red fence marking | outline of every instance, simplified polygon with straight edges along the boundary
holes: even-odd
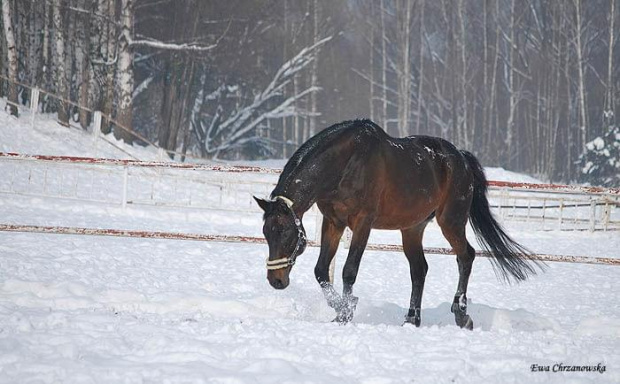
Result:
[[[0,224],[0,231],[11,232],[57,234],[103,236],[158,239],[224,242],[266,244],[265,239],[260,237],[198,234],[134,230],[108,229],[72,227],[5,224]],[[620,259],[605,257],[597,257],[562,255],[535,254],[532,259],[543,261],[588,264],[596,264],[620,266]],[[403,252],[402,246],[393,244],[368,244],[366,249],[377,251],[390,251]],[[453,249],[431,247],[423,249],[426,254],[454,255]],[[477,256],[486,257],[490,256],[487,252],[477,251]],[[312,247],[321,246],[317,242],[309,241],[308,245]]]
[[[8,153],[0,152],[0,158],[19,160],[29,160],[59,163],[88,164],[139,167],[174,169],[197,170],[236,173],[245,173],[278,174],[282,172],[278,169],[266,168],[262,167],[244,166],[214,165],[189,163],[167,162],[156,162],[121,159],[95,158],[85,157],[61,156],[37,155],[33,155],[14,153]]]

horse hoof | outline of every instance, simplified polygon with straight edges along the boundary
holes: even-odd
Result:
[[[473,330],[473,321],[469,315],[465,315],[463,316],[459,316],[456,320],[457,325],[462,329]]]
[[[345,325],[349,323],[352,319],[353,315],[351,312],[350,314],[344,313],[338,313],[336,317],[331,321],[337,323],[340,325]]]
[[[342,319],[338,316],[331,321],[332,323],[336,323],[342,326],[347,325],[349,321],[345,319]]]
[[[467,316],[467,320],[463,328],[464,328],[471,331],[473,330],[473,322],[470,316]]]
[[[414,327],[420,327],[421,322],[421,318],[420,317],[412,316],[406,316],[403,325],[404,326],[408,324],[412,324],[416,326]]]
[[[352,319],[358,302],[358,298],[352,296],[347,300],[343,300],[337,310],[337,315],[333,322],[337,322],[343,325],[349,323]]]

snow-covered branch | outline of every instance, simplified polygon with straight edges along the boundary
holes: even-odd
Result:
[[[130,42],[130,46],[145,46],[158,49],[170,50],[185,51],[202,52],[211,50],[217,47],[217,43],[206,46],[203,46],[195,44],[184,43],[180,44],[172,43],[168,43],[160,41],[152,40],[136,40],[132,39]]]
[[[132,99],[136,99],[138,95],[139,95],[148,88],[148,87],[152,82],[155,78],[152,76],[150,76],[143,81],[136,87],[135,88],[132,95]]]
[[[139,40],[131,39],[129,43],[132,46],[145,46],[158,49],[179,51],[202,52],[210,51],[218,46],[220,42],[228,32],[231,24],[230,20],[226,28],[213,44],[207,45],[201,45],[193,43],[172,43],[149,39],[137,39]]]
[[[257,93],[251,103],[235,110],[227,116],[222,114],[223,109],[218,107],[215,113],[208,122],[200,121],[197,127],[202,132],[197,132],[197,136],[200,137],[202,149],[211,154],[227,150],[237,146],[242,142],[247,142],[248,138],[265,120],[299,115],[300,110],[295,108],[295,102],[321,89],[316,86],[311,86],[284,99],[284,89],[290,82],[294,76],[308,66],[316,57],[321,46],[331,40],[331,36],[320,40],[314,44],[303,49],[293,57],[279,67],[272,79],[262,91]],[[229,87],[221,86],[206,98],[224,98]],[[259,140],[256,135],[254,139]]]

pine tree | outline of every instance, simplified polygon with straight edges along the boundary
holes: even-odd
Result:
[[[616,187],[620,186],[620,126],[615,126],[611,125],[606,134],[598,137],[586,144],[586,150],[580,157],[578,163],[580,170],[581,181],[596,185],[600,185],[610,187]]]

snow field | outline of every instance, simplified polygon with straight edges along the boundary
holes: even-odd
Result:
[[[1,238],[0,331],[0,382],[374,382],[563,382],[570,379],[580,382],[617,382],[620,359],[617,350],[620,327],[615,267],[584,265],[577,266],[556,263],[545,274],[517,286],[499,285],[487,260],[477,260],[470,285],[470,311],[477,329],[468,333],[454,326],[449,307],[457,278],[456,265],[452,257],[428,255],[430,265],[423,303],[422,328],[401,325],[408,303],[410,284],[405,258],[397,253],[367,252],[354,290],[361,300],[353,323],[343,327],[330,322],[334,315],[326,305],[312,273],[318,249],[313,248],[301,257],[291,276],[292,284],[286,291],[274,291],[266,283],[264,265],[265,248],[254,245],[203,243],[196,242],[3,233]],[[605,364],[609,370],[604,373],[531,373],[529,364],[556,364]],[[345,253],[340,249],[338,259],[341,265]],[[565,281],[572,281],[571,287],[562,286]]]
[[[266,281],[265,245],[32,234],[0,232],[0,383],[468,383],[494,382],[511,383],[615,383],[620,382],[620,303],[619,269],[614,266],[550,263],[546,272],[518,285],[499,284],[487,259],[480,258],[475,261],[468,294],[475,331],[469,332],[456,328],[450,308],[458,277],[454,256],[427,255],[429,266],[422,306],[422,327],[401,326],[408,306],[411,285],[406,258],[400,253],[366,251],[354,291],[360,299],[354,321],[344,327],[330,322],[335,313],[327,306],[312,272],[319,250],[311,247],[300,257],[292,273],[290,287],[283,291],[273,290]],[[0,192],[0,223],[51,225],[260,236],[262,223],[259,210],[243,212],[134,205],[121,208],[115,195],[112,203],[96,203],[64,198],[36,197]],[[106,143],[94,144],[91,134],[57,126],[51,119],[30,130],[27,117],[16,119],[0,114],[0,151],[79,156],[126,157],[125,153]],[[507,223],[508,233],[537,253],[620,257],[620,235],[616,232],[539,232],[526,223]],[[605,365],[606,372],[531,372],[531,365]],[[448,246],[436,225],[428,225],[424,246]],[[371,242],[400,243],[398,232],[373,232]],[[158,160],[152,149],[120,147],[142,160]],[[528,181],[527,177],[491,168],[488,178]],[[341,289],[339,274],[347,252],[341,247],[337,256],[336,288]],[[309,234],[315,231],[316,221],[308,215],[303,220]],[[97,186],[106,197],[113,181],[101,181]],[[249,196],[228,196],[235,205]]]

